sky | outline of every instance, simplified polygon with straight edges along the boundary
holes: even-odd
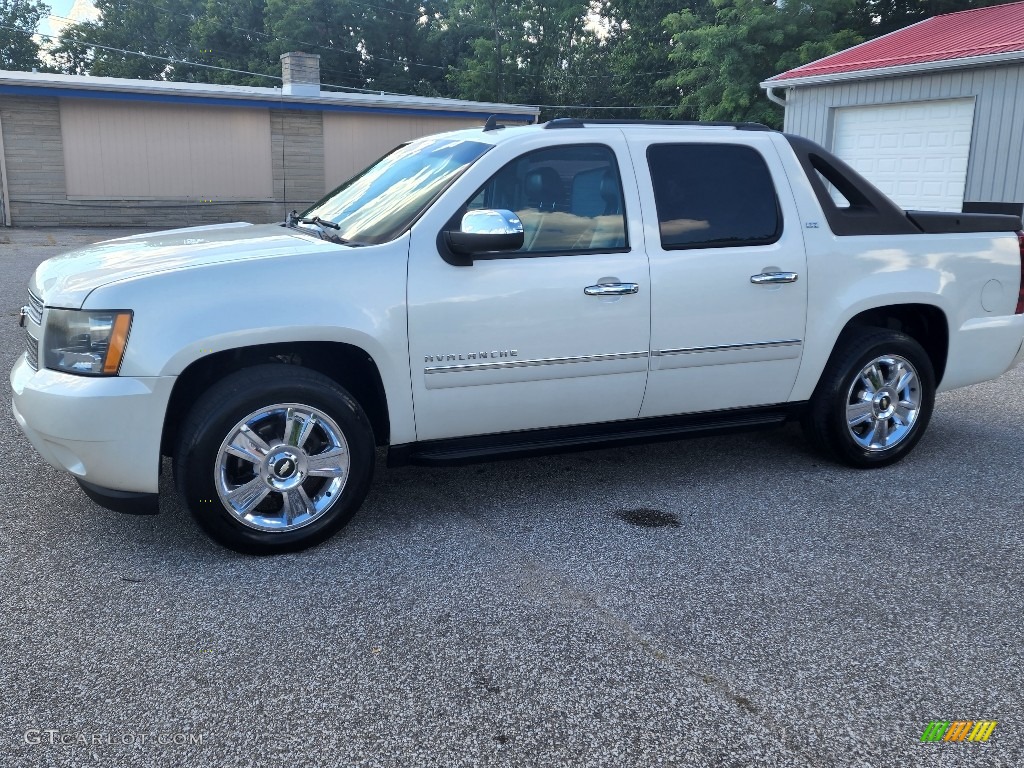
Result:
[[[89,0],[46,0],[51,9],[51,15],[43,19],[38,28],[39,32],[45,34],[59,34],[60,30],[69,23],[66,19],[84,20],[95,17],[96,11]]]

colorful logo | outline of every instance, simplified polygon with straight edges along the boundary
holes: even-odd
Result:
[[[921,737],[921,742],[958,742],[965,741],[984,742],[988,740],[997,725],[997,721],[931,721],[925,729]]]

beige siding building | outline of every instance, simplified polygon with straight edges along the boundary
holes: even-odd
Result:
[[[0,71],[0,222],[6,225],[115,225],[149,227],[183,226],[238,220],[257,222],[280,220],[292,209],[303,209],[399,143],[422,135],[481,125],[492,114],[507,125],[535,122],[539,110],[532,107],[444,99],[319,91],[317,57],[306,54],[284,54],[283,88],[262,88]]]

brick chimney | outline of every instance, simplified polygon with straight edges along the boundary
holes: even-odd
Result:
[[[284,95],[309,96],[320,96],[320,88],[319,55],[295,51],[281,54],[283,87],[282,91]]]

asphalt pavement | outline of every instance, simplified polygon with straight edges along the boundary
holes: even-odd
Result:
[[[306,553],[266,558],[239,556],[208,541],[173,496],[165,466],[161,516],[136,518],[107,511],[89,501],[68,476],[45,465],[17,429],[6,396],[0,408],[0,763],[4,766],[539,766],[787,766],[1022,766],[1024,756],[1024,369],[996,381],[940,395],[929,431],[909,459],[884,470],[858,471],[823,462],[806,447],[797,428],[446,469],[386,468],[381,454],[373,487],[360,515],[338,537]],[[118,234],[106,230],[0,230],[0,365],[6,373],[23,350],[17,315],[33,267],[70,246]],[[922,731],[933,720],[995,720],[998,724],[987,743],[921,743]]]

